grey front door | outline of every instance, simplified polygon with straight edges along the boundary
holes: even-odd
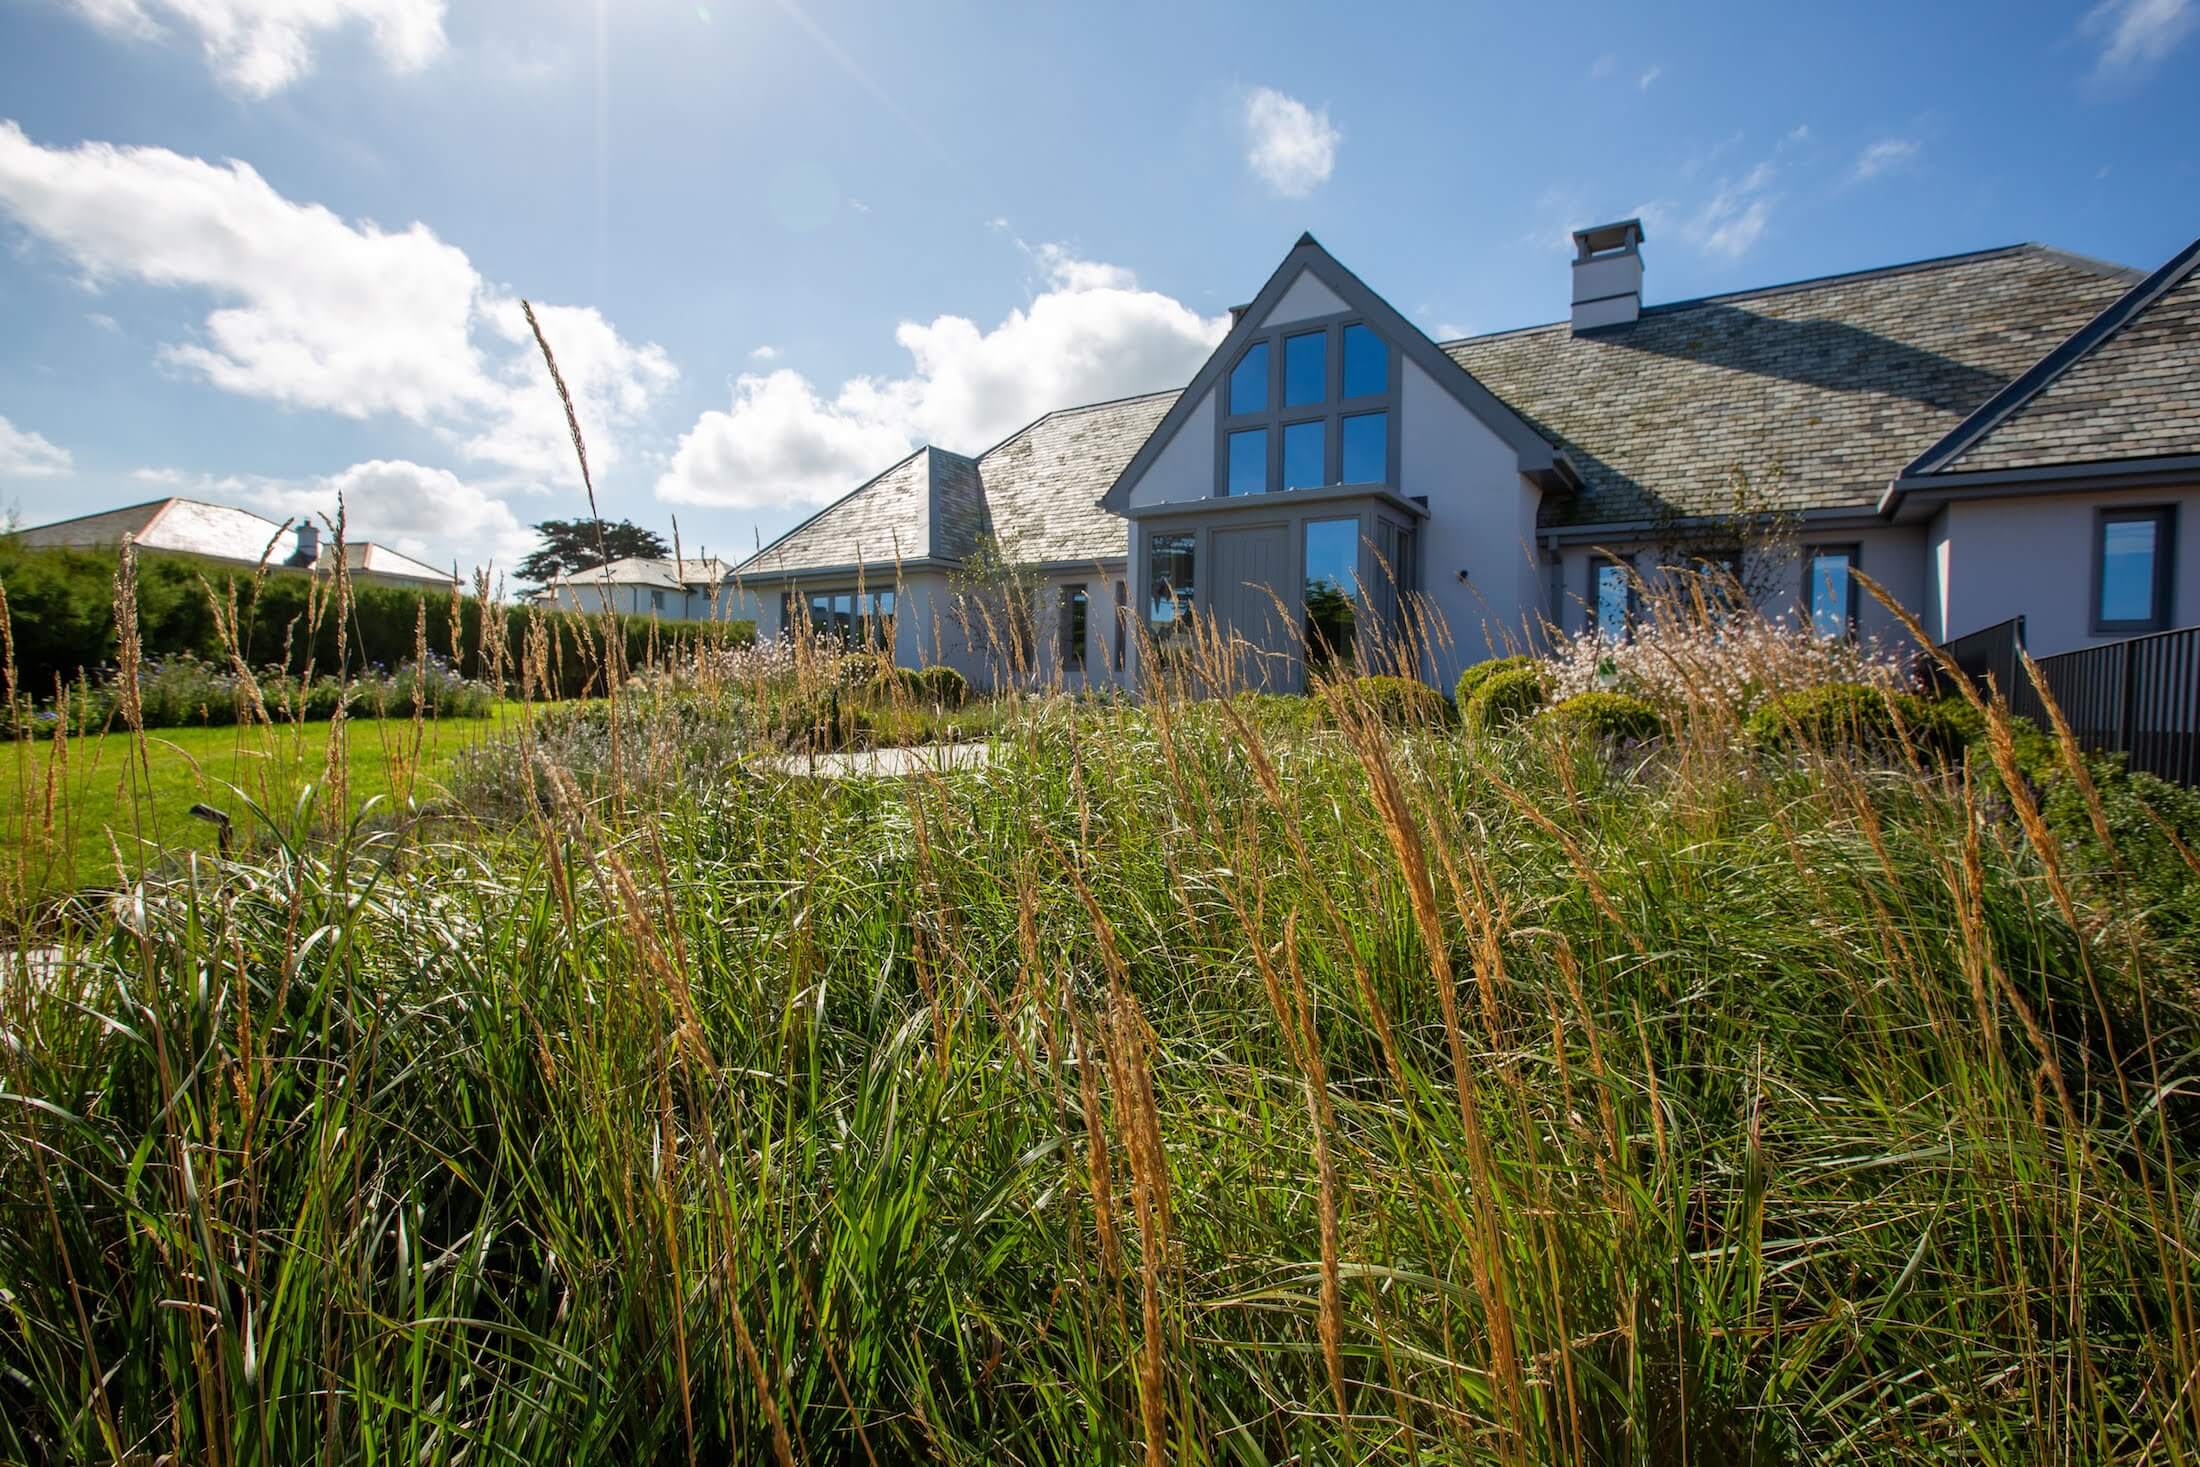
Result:
[[[1295,664],[1285,614],[1278,609],[1278,596],[1286,607],[1295,605],[1295,589],[1291,580],[1289,530],[1284,524],[1213,529],[1211,533],[1210,609],[1218,628],[1232,643],[1230,678],[1232,688],[1278,690],[1296,687]]]

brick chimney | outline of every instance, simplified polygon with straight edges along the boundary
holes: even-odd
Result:
[[[1643,267],[1640,249],[1645,235],[1639,218],[1574,231],[1576,255],[1572,264],[1572,329],[1574,334],[1633,323],[1640,315]]]

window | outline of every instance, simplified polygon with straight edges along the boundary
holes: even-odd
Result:
[[[1149,628],[1158,647],[1166,650],[1170,645],[1189,636],[1189,618],[1195,604],[1195,537],[1193,533],[1154,533],[1149,542]]]
[[[1112,647],[1112,668],[1118,675],[1124,670],[1126,630],[1127,582],[1118,580],[1113,583],[1115,608]]]
[[[1342,420],[1342,449],[1340,482],[1347,484],[1383,484],[1387,482],[1389,414],[1382,412],[1349,415]]]
[[[1614,644],[1626,641],[1630,635],[1635,609],[1636,590],[1631,566],[1623,560],[1603,555],[1591,561],[1591,602],[1594,630],[1599,639]]]
[[[1394,486],[1397,467],[1390,443],[1398,409],[1399,375],[1392,345],[1363,321],[1341,318],[1299,323],[1247,342],[1221,387],[1215,492],[1227,495],[1346,485]]]
[[[1286,337],[1284,341],[1284,380],[1283,403],[1286,407],[1321,403],[1328,397],[1327,348],[1327,332],[1317,331]]]
[[[1350,662],[1354,638],[1360,541],[1359,520],[1354,517],[1308,521],[1304,528],[1304,642],[1309,668],[1317,669]]]
[[[1857,586],[1850,573],[1858,558],[1855,546],[1822,546],[1812,548],[1807,555],[1807,578],[1805,592],[1812,630],[1816,636],[1831,638],[1846,637],[1854,633],[1857,614]]]
[[[1062,668],[1066,671],[1082,671],[1085,666],[1089,621],[1088,599],[1085,585],[1064,586],[1061,596],[1061,613],[1059,655]]]
[[[2094,542],[2092,631],[2097,634],[2146,632],[2166,629],[2172,621],[2172,547],[2174,543],[2174,510],[2168,507],[2103,510],[2097,515]]]
[[[1230,374],[1228,394],[1229,412],[1233,415],[1263,412],[1267,409],[1269,398],[1269,366],[1271,351],[1268,341],[1257,341],[1248,348]]]
[[[891,648],[894,641],[895,593],[891,591],[856,593],[849,591],[811,593],[808,598],[809,619],[813,634],[851,646],[868,645]]]
[[[1349,399],[1380,395],[1388,390],[1388,351],[1373,329],[1355,322],[1342,328],[1343,376],[1342,396]]]
[[[1267,430],[1263,428],[1230,433],[1228,438],[1227,493],[1231,495],[1262,493],[1268,489],[1267,458]]]
[[[1286,489],[1320,487],[1327,481],[1325,473],[1326,445],[1325,420],[1286,424],[1282,431],[1283,459],[1282,487]]]
[[[653,589],[649,592],[652,611],[661,611],[664,606],[664,592],[660,589]]]

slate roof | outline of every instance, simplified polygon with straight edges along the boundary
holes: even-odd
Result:
[[[1909,466],[1902,478],[2052,467],[2200,452],[2200,240],[2195,241],[2149,278],[2132,289]]]
[[[1174,404],[1180,392],[1172,390],[1054,412],[983,453],[978,460],[997,532],[1019,560],[1036,563],[1091,562],[1127,556],[1127,522],[1097,503]]]
[[[710,587],[724,579],[730,567],[716,558],[684,558],[676,562],[670,557],[626,557],[611,561],[603,567],[571,572],[563,578],[570,582],[601,582],[606,580],[615,585],[636,585],[656,589],[683,590],[691,586]]]
[[[30,528],[20,532],[21,543],[31,546],[105,547],[118,545],[127,533],[142,550],[192,555],[258,566],[264,557],[271,567],[291,566],[297,547],[294,531],[284,531],[277,522],[240,508],[176,496]],[[450,584],[453,575],[371,542],[353,541],[346,543],[346,562],[353,573]],[[327,570],[334,545],[323,539],[315,569]]]
[[[1074,563],[1122,559],[1127,553],[1127,524],[1096,503],[1179,395],[1174,390],[1057,411],[1026,426],[974,459],[927,446],[789,532],[738,568],[742,576],[841,569],[858,564],[890,568],[895,558],[958,563],[974,552],[982,535],[998,534],[1018,560],[1030,563]]]
[[[1747,474],[1753,509],[1869,508],[1902,466],[2121,295],[2133,282],[2132,272],[2028,244],[1883,269],[1647,307],[1636,322],[1577,336],[1563,322],[1447,343],[1444,350],[1541,430],[1559,441],[1586,483],[1571,498],[1545,497],[1544,525],[1592,524],[1731,512],[1736,506],[1733,475]]]

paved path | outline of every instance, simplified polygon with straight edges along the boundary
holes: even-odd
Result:
[[[789,774],[828,778],[872,778],[893,777],[919,773],[983,768],[989,761],[988,745],[978,743],[885,748],[812,755],[786,755],[765,761],[768,766]]]

